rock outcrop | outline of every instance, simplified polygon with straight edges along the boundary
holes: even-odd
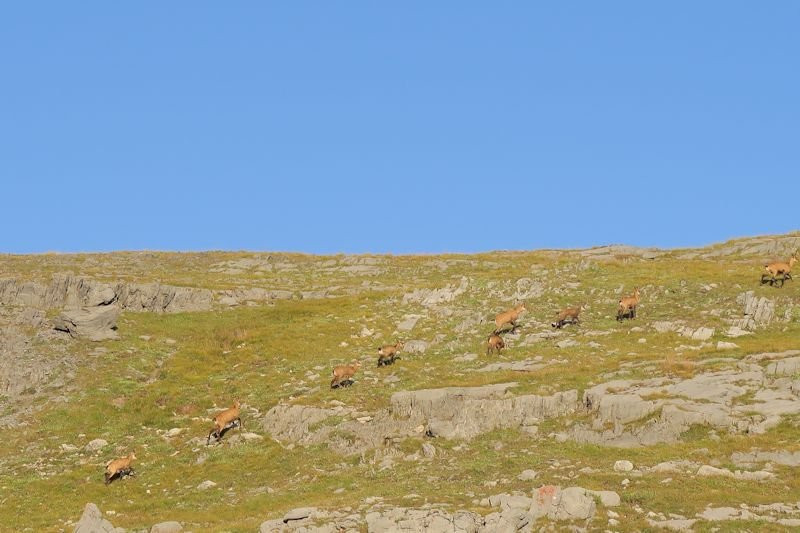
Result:
[[[300,508],[287,512],[283,518],[264,521],[260,527],[260,533],[282,533],[298,531],[309,533],[333,533],[339,531],[357,531],[366,529],[370,533],[416,532],[439,533],[515,533],[519,531],[531,531],[534,524],[538,521],[570,522],[584,524],[592,520],[596,512],[597,501],[606,508],[620,505],[620,497],[614,491],[594,491],[579,487],[564,488],[546,485],[534,490],[529,497],[522,493],[493,495],[485,499],[485,505],[499,509],[485,516],[466,510],[447,511],[442,505],[428,504],[421,508],[392,507],[379,504],[368,509],[363,513],[350,513],[329,512],[315,508]]]
[[[754,291],[748,291],[739,295],[736,302],[744,306],[743,317],[735,322],[734,326],[747,330],[751,330],[759,327],[768,325],[775,318],[775,302],[764,297],[756,297]]]
[[[389,408],[378,412],[373,416],[364,418],[362,413],[356,413],[339,408],[331,409],[298,405],[279,404],[269,410],[262,420],[262,428],[279,441],[299,443],[305,445],[327,443],[330,448],[345,454],[359,453],[393,440],[423,434],[450,439],[469,439],[497,428],[523,428],[536,425],[543,420],[575,412],[578,407],[578,391],[572,390],[548,396],[529,395],[511,396],[506,391],[517,383],[504,383],[479,387],[457,387],[398,392],[392,395]],[[337,420],[336,424],[326,424],[327,420],[335,416],[357,416],[357,419]]]
[[[638,380],[616,380],[587,389],[584,393],[583,404],[591,416],[590,425],[577,424],[565,435],[579,442],[587,442],[620,447],[634,447],[666,442],[674,442],[693,425],[709,426],[735,433],[761,433],[779,424],[783,416],[800,414],[800,402],[795,384],[790,378],[780,377],[795,369],[794,350],[779,354],[753,354],[734,369],[700,374],[689,379],[657,378]],[[751,361],[773,360],[765,368]],[[740,400],[752,394],[752,399],[746,402]]]
[[[457,286],[449,285],[446,287],[438,289],[418,289],[404,295],[402,300],[403,304],[414,303],[418,303],[426,307],[429,307],[451,302],[466,291],[469,285],[469,279],[463,276]]]
[[[54,276],[49,284],[11,279],[0,279],[0,305],[14,305],[44,309],[60,308],[69,309],[104,306],[114,303],[122,310],[129,311],[170,312],[198,311],[210,309],[213,301],[213,294],[210,290],[148,283],[144,284],[126,283],[108,284],[87,278],[68,274],[59,274]]]
[[[126,531],[122,528],[115,528],[108,520],[104,519],[100,510],[94,503],[88,503],[85,508],[81,517],[74,529],[74,533],[123,533]]]
[[[514,387],[516,382],[478,387],[458,387],[412,391],[401,391],[391,396],[391,410],[395,417],[417,421],[425,424],[430,434],[450,439],[469,439],[494,429],[535,425],[545,419],[558,417],[574,412],[577,407],[577,391],[572,390],[548,396],[529,395],[513,396],[506,394],[508,389]]]
[[[272,407],[262,420],[263,429],[279,441],[292,442],[305,445],[327,443],[330,448],[344,454],[359,453],[390,441],[424,434],[451,439],[471,439],[480,434],[499,428],[523,428],[536,425],[543,420],[575,412],[578,406],[576,389],[548,396],[528,395],[514,396],[506,393],[508,389],[514,387],[515,382],[481,387],[459,387],[398,392],[392,395],[389,408],[368,417],[341,408],[333,409],[281,404]],[[336,420],[336,424],[327,424],[327,420],[334,416],[345,417],[356,416],[356,419]]]
[[[93,341],[100,341],[118,338],[116,322],[120,311],[116,305],[104,305],[96,307],[66,310],[53,320],[53,328],[57,330],[67,332],[73,337],[81,337]]]

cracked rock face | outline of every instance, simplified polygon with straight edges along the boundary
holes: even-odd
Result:
[[[417,435],[424,431],[431,435],[451,439],[469,439],[493,429],[532,426],[543,420],[575,412],[578,407],[576,389],[548,396],[528,395],[512,396],[506,392],[517,384],[515,382],[481,387],[459,387],[398,392],[392,395],[389,409],[380,411],[364,422],[352,418],[355,413],[345,410],[327,409],[294,405],[276,405],[263,418],[263,428],[278,440],[308,444],[328,443],[331,448],[342,453],[357,453],[380,445],[389,440]],[[325,421],[336,415],[351,417],[334,425],[326,425]]]
[[[589,425],[577,424],[567,435],[574,440],[620,447],[632,447],[677,441],[682,433],[695,424],[723,429],[735,433],[761,433],[778,424],[783,416],[800,413],[800,402],[792,380],[781,376],[795,368],[794,358],[771,363],[766,367],[746,361],[738,364],[736,369],[700,374],[690,379],[657,378],[641,380],[618,380],[595,386],[584,392],[583,402],[591,416]],[[747,403],[739,402],[746,394],[752,397]],[[748,357],[750,361],[762,360],[759,355]],[[794,350],[784,355],[794,355]],[[782,354],[767,354],[774,357]]]
[[[120,312],[119,308],[115,305],[105,305],[96,307],[68,310],[61,313],[53,322],[54,329],[68,333],[73,337],[83,337],[93,341],[100,341],[118,338],[116,322]]]
[[[734,326],[744,329],[755,329],[762,326],[768,325],[775,317],[775,302],[764,297],[756,297],[754,291],[748,291],[740,294],[736,302],[744,306],[744,317],[735,322]]]
[[[60,334],[53,332],[49,327],[44,328],[45,322],[44,315],[37,312],[31,313],[24,310],[10,321],[7,311],[0,310],[0,398],[8,400],[13,407],[10,411],[0,416],[0,428],[14,425],[19,413],[18,408],[25,410],[29,409],[30,403],[26,400],[44,394],[47,388],[55,389],[61,386],[72,377],[75,367],[75,357],[66,350],[66,343]],[[43,327],[32,335],[25,331],[26,326]],[[49,344],[48,350],[41,350],[38,344],[45,341]]]
[[[54,276],[49,284],[11,279],[0,279],[0,303],[7,305],[16,305],[43,309],[60,308],[69,309],[104,306],[114,303],[122,310],[135,311],[168,312],[178,312],[206,310],[211,308],[213,297],[211,290],[147,283],[143,284],[127,283],[107,284],[86,278],[70,275],[59,274]]]

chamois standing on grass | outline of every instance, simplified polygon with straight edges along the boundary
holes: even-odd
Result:
[[[134,473],[132,466],[132,461],[136,459],[135,453],[131,452],[128,456],[108,461],[105,466],[104,480],[106,485],[110,484],[115,477],[121,477],[127,475],[133,475]]]
[[[761,277],[761,284],[770,283],[770,285],[774,285],[780,282],[778,287],[782,287],[785,281],[793,279],[790,272],[797,260],[797,251],[788,259],[788,263],[778,262],[771,263],[764,266],[764,272]]]
[[[396,359],[399,359],[398,353],[404,348],[404,344],[402,341],[398,341],[395,345],[385,345],[378,349],[379,358],[378,359],[377,366],[381,366],[390,365],[394,363]]]
[[[619,305],[616,320],[621,321],[626,318],[632,319],[636,319],[636,312],[640,298],[640,292],[637,286],[631,296],[622,297],[619,301]]]
[[[213,419],[213,426],[207,437],[207,445],[209,445],[212,434],[218,442],[221,438],[222,434],[229,425],[238,425],[241,433],[243,425],[240,415],[240,409],[241,405],[238,399],[233,403],[233,406],[218,414]]]
[[[348,365],[339,365],[334,368],[332,372],[331,389],[341,386],[348,386],[352,384],[352,377],[361,366],[361,361],[356,361]]]
[[[580,322],[579,315],[586,305],[581,305],[577,307],[568,307],[556,313],[556,320],[551,325],[558,330],[567,324],[577,324]]]
[[[506,346],[501,336],[496,333],[491,333],[487,340],[487,356],[494,352],[500,353],[498,352]]]
[[[510,324],[513,328],[509,331],[513,333],[517,329],[518,325],[516,322],[520,316],[526,309],[524,304],[519,304],[519,305],[510,310],[498,314],[495,318],[496,329],[494,331],[495,334],[499,334],[502,328],[506,325]]]

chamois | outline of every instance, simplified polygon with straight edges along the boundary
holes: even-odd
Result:
[[[625,318],[635,319],[637,307],[640,300],[640,292],[637,286],[631,296],[622,297],[619,301],[619,306],[616,320],[621,321]]]
[[[571,324],[576,324],[580,322],[579,315],[586,305],[582,305],[577,307],[568,307],[556,313],[556,320],[551,325],[558,330],[568,323]]]
[[[514,332],[518,326],[516,322],[522,312],[526,311],[525,304],[520,304],[514,308],[496,315],[495,320],[496,328],[493,333],[497,334],[500,333],[502,327],[510,323],[513,328],[509,331]]]
[[[241,432],[243,428],[243,424],[240,415],[240,409],[241,405],[239,400],[235,400],[233,406],[218,414],[213,419],[213,426],[207,437],[207,446],[210,442],[212,434],[218,442],[221,438],[223,433],[231,424],[239,426]]]
[[[110,484],[115,477],[127,475],[133,475],[132,461],[136,459],[135,453],[131,452],[128,456],[108,461],[105,466],[104,480],[106,485]]]
[[[788,263],[776,262],[765,265],[764,268],[765,272],[762,274],[761,281],[762,284],[769,282],[772,286],[780,280],[780,287],[782,287],[785,281],[793,279],[790,273],[792,268],[797,261],[797,251],[788,259]],[[778,278],[781,274],[782,278]]]
[[[499,353],[505,346],[503,339],[496,333],[492,333],[487,340],[487,355],[489,355],[493,352]]]
[[[346,386],[352,384],[352,377],[361,366],[361,361],[356,361],[348,365],[339,365],[334,368],[332,372],[331,389],[341,386]]]
[[[402,341],[398,341],[395,345],[385,345],[378,349],[379,359],[378,357],[377,367],[393,364],[399,357],[397,354],[404,348],[404,344]]]

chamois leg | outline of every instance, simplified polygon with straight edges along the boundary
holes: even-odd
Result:
[[[243,423],[241,418],[239,417],[237,417],[236,421],[238,421],[239,428],[241,433],[243,429]]]
[[[215,427],[209,433],[207,437],[207,446],[210,444],[210,440],[212,435],[214,436],[215,440],[219,440],[221,436]]]
[[[768,283],[771,285],[773,284],[774,278],[770,280],[770,276],[768,274],[764,273],[761,277],[761,283],[762,285]]]
[[[774,278],[774,286],[778,288],[781,288],[784,284],[786,278],[785,276],[783,277],[778,277]]]
[[[110,484],[111,480],[113,477],[113,475],[109,475],[109,474],[107,471],[104,475],[104,481],[105,485],[106,485]]]

